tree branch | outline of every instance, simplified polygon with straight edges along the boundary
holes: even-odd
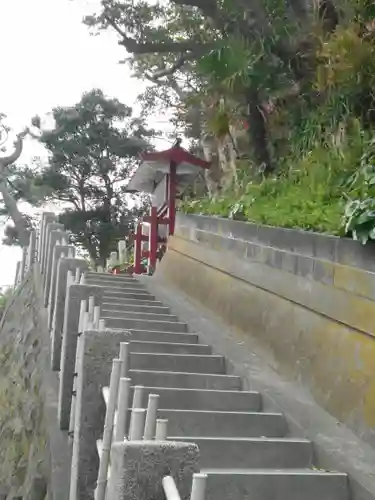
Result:
[[[21,154],[23,149],[23,141],[24,137],[28,134],[29,130],[27,127],[25,130],[18,134],[16,139],[13,145],[14,145],[14,149],[13,153],[6,157],[4,157],[0,158],[0,172],[4,171],[5,168],[16,161],[17,161]]]
[[[107,15],[103,15],[108,24],[120,35],[122,39],[119,44],[124,46],[128,52],[138,55],[154,53],[162,54],[173,53],[181,53],[199,48],[202,45],[194,41],[189,41],[176,42],[172,41],[158,42],[140,42],[128,37],[126,33],[122,31],[112,18]]]

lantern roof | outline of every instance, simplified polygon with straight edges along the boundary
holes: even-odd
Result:
[[[129,192],[142,192],[153,193],[156,187],[161,181],[170,171],[171,166],[175,165],[176,171],[177,183],[186,184],[189,179],[191,180],[196,176],[200,169],[206,169],[210,168],[210,163],[195,156],[179,146],[179,141],[176,145],[169,149],[163,151],[149,152],[145,152],[141,154],[142,161],[130,181],[126,190]]]

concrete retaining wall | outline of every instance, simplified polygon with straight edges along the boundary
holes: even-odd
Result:
[[[250,335],[256,338],[268,352],[274,368],[289,377],[298,380],[311,391],[316,401],[365,440],[375,447],[375,246],[370,244],[364,247],[357,242],[305,232],[261,226],[210,217],[179,215],[175,235],[169,242],[168,251],[157,270],[166,281],[176,285],[222,317],[226,323],[237,328],[239,337]]]

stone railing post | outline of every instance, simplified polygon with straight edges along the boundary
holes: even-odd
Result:
[[[63,231],[59,229],[54,229],[49,232],[48,239],[48,245],[46,265],[45,271],[44,294],[44,303],[45,307],[47,307],[50,294],[50,290],[52,282],[53,256],[54,258],[54,248],[57,243],[63,240],[69,240],[69,233]]]
[[[25,276],[27,268],[26,269],[27,263],[27,261],[28,247],[24,247],[23,249],[22,247],[22,258],[21,260],[20,271],[19,281],[21,284]]]
[[[42,213],[42,218],[40,228],[40,233],[38,251],[38,259],[40,263],[42,273],[44,272],[45,266],[45,258],[47,242],[47,228],[48,224],[56,222],[56,218],[54,214],[50,212]]]
[[[45,285],[46,281],[46,277],[48,262],[48,260],[50,252],[50,246],[49,242],[50,238],[50,233],[53,231],[59,231],[63,232],[65,229],[63,225],[59,223],[53,222],[49,222],[46,226],[44,233],[43,256],[42,269],[44,275],[44,279],[43,281]]]
[[[27,259],[27,266],[28,270],[30,270],[36,259],[36,231],[31,231],[30,234],[29,239],[29,243]]]
[[[76,355],[78,334],[78,330],[81,302],[83,300],[89,301],[89,297],[94,297],[95,305],[101,307],[103,288],[98,286],[71,284],[67,289],[64,311],[64,320],[60,367],[61,367],[58,405],[58,421],[61,430],[68,430],[69,425],[74,374]]]
[[[88,269],[88,264],[84,259],[71,258],[67,257],[59,260],[56,271],[56,281],[55,302],[53,311],[51,335],[52,348],[51,349],[51,364],[52,370],[60,370],[61,353],[64,321],[64,315],[67,290],[67,277],[68,271],[71,271],[74,276],[76,273],[76,268],[80,269],[81,273]]]
[[[49,295],[47,303],[48,303],[48,328],[51,329],[52,325],[52,321],[54,312],[57,277],[57,272],[58,266],[60,259],[66,257],[66,258],[70,256],[74,258],[75,256],[75,248],[67,244],[61,243],[63,244],[57,244],[53,247],[52,252],[52,263],[50,283]]]
[[[21,265],[21,261],[18,261],[16,265],[15,281],[14,283],[15,287],[17,287],[20,281],[20,275]]]
[[[85,331],[80,338],[81,347],[77,359],[77,386],[74,421],[73,452],[72,456],[70,500],[89,498],[95,489],[98,475],[98,453],[95,440],[102,436],[106,412],[106,408],[103,398],[98,397],[102,388],[108,385],[111,373],[113,359],[118,357],[121,342],[130,341],[130,332],[125,330],[114,330],[106,329],[105,332],[97,331]]]
[[[172,476],[177,486],[181,500],[186,500],[190,499],[191,486],[193,474],[199,471],[199,451],[197,445],[193,443],[166,441],[143,441],[127,441],[113,443],[111,451],[111,473],[108,488],[108,498],[114,498],[118,500],[123,500],[134,497],[135,490],[137,500],[166,500],[162,482],[165,475]]]

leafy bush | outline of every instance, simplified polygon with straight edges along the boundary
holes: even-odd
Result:
[[[364,132],[359,126],[352,126],[351,135],[346,137],[345,143],[338,147],[328,143],[316,144],[314,148],[299,159],[291,158],[285,162],[277,176],[259,180],[248,178],[237,196],[233,191],[229,191],[214,199],[207,197],[196,200],[184,199],[180,208],[187,213],[198,213],[218,216],[270,225],[341,235],[356,228],[359,223],[354,221],[361,208],[356,208],[352,215],[352,221],[347,229],[346,214],[350,212],[348,200],[366,199],[370,197],[371,189],[364,185],[364,165],[374,165],[375,153],[375,140],[370,139],[369,132]],[[371,177],[366,177],[367,184],[375,181],[375,172],[372,171]],[[373,224],[375,227],[375,188],[373,188],[374,214]],[[366,206],[371,206],[368,201]],[[346,222],[342,222],[343,216]]]
[[[371,139],[368,148],[363,155],[361,162],[361,168],[347,181],[348,189],[351,193],[351,197],[348,197],[342,224],[346,235],[352,235],[353,239],[358,240],[363,244],[367,243],[368,239],[375,240],[375,139]]]

